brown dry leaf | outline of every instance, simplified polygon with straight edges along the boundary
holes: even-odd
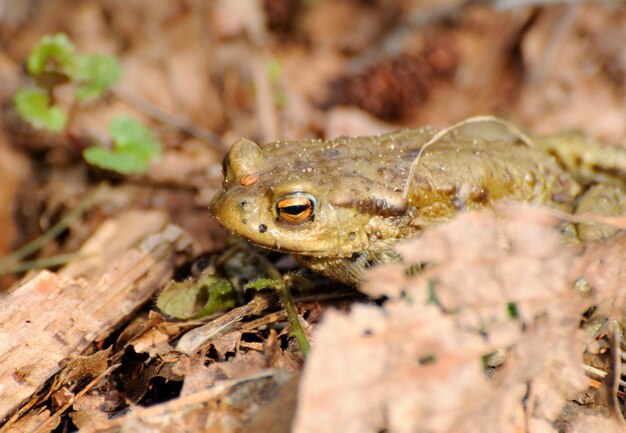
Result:
[[[372,271],[362,290],[376,296],[384,294],[391,298],[382,308],[358,306],[348,315],[330,313],[318,328],[313,352],[305,370],[300,397],[301,402],[295,431],[399,432],[556,431],[553,425],[566,402],[587,385],[582,366],[583,333],[579,328],[580,317],[590,303],[572,289],[579,259],[575,248],[563,246],[556,219],[549,211],[517,205],[486,211],[463,214],[449,223],[430,229],[419,238],[397,246],[406,265],[391,264]],[[491,380],[487,381],[482,363],[483,357],[499,348],[507,348],[506,361]],[[406,267],[426,262],[431,265],[414,277],[406,277]]]
[[[528,70],[527,83],[520,92],[521,97],[513,112],[518,112],[526,126],[540,133],[556,132],[565,128],[583,128],[592,135],[614,142],[623,141],[626,131],[623,120],[625,116],[623,76],[626,69],[621,41],[626,37],[626,11],[622,6],[613,8],[588,4],[577,7],[545,9],[524,37],[521,47],[525,66]],[[598,115],[596,107],[602,107],[602,115]]]
[[[323,51],[347,51],[358,52],[373,46],[384,30],[385,20],[375,8],[363,8],[358,3],[350,2],[331,2],[319,2],[315,7],[307,8],[302,24],[302,28],[311,40],[312,45]],[[351,25],[345,25],[348,21]]]
[[[591,294],[597,304],[603,307],[607,314],[616,317],[621,316],[626,309],[626,233],[621,233],[606,241],[590,244],[584,254],[582,267],[585,280],[589,283],[592,289]]]
[[[87,378],[94,378],[108,368],[108,359],[112,349],[112,347],[97,352],[91,355],[84,356],[82,355],[73,355],[64,369],[56,378],[57,384],[74,383]]]
[[[145,332],[131,343],[136,353],[147,353],[152,358],[172,352],[173,348],[169,343],[172,336],[157,327],[154,328],[150,329]]]
[[[217,356],[218,360],[225,360],[227,354],[235,352],[238,346],[241,339],[241,331],[236,330],[217,337],[211,344],[215,349]]]
[[[511,104],[515,102],[519,77],[516,71],[511,71],[511,47],[516,45],[529,17],[530,9],[518,8],[504,12],[499,12],[484,4],[473,4],[465,7],[456,24],[443,32],[454,43],[460,59],[458,70],[452,82],[435,82],[434,88],[429,88],[430,97],[419,104],[414,115],[404,123],[408,126],[430,124],[441,127],[470,116],[490,112],[507,112]]]
[[[106,396],[101,393],[89,393],[79,397],[74,401],[72,406],[74,411],[70,415],[73,422],[79,429],[89,425],[93,425],[97,423],[106,421],[108,417],[107,413],[101,409],[106,403]]]
[[[209,366],[205,366],[201,358],[190,361],[189,369],[185,374],[185,378],[181,395],[182,396],[190,395],[215,385],[219,382],[233,379],[237,380],[247,376],[255,375],[268,367],[267,359],[264,355],[258,352],[251,351],[240,355],[229,361],[209,364]]]
[[[614,433],[623,433],[624,431],[623,425],[617,421],[609,418],[598,416],[592,416],[591,415],[582,417],[575,422],[572,427],[571,433],[587,433],[591,432]]]
[[[248,376],[238,380],[225,380],[208,389],[204,389],[196,393],[184,396],[147,408],[136,407],[125,415],[82,429],[83,433],[110,433],[143,432],[177,433],[184,431],[189,433],[263,431],[246,429],[249,421],[254,428],[256,416],[264,407],[268,407],[276,398],[280,398],[284,387],[292,383],[293,375],[280,370],[265,370],[253,376]],[[281,420],[286,427],[290,424],[293,407],[285,407]],[[269,431],[283,432],[287,430],[281,428]],[[285,402],[289,405],[289,399]]]
[[[490,350],[478,335],[460,330],[435,306],[420,305],[397,301],[383,309],[367,306],[356,306],[350,315],[330,311],[318,329],[312,354],[306,366],[301,386],[295,432],[377,432],[387,429],[391,432],[400,431],[418,431],[418,427],[434,431],[452,431],[455,421],[451,414],[466,411],[463,395],[470,392],[489,394],[489,387],[482,370],[481,356]]]
[[[560,221],[551,213],[524,206],[498,207],[495,213],[489,211],[464,214],[449,224],[431,229],[414,241],[402,244],[397,248],[407,265],[431,263],[440,265],[421,273],[408,292],[418,301],[434,295],[444,310],[452,312],[463,318],[467,325],[472,322],[482,329],[491,322],[503,322],[509,318],[510,303],[515,303],[516,313],[523,322],[528,323],[545,311],[547,300],[554,300],[555,296],[571,297],[573,293],[570,288],[578,275],[570,275],[570,271],[576,262],[576,251],[572,248],[565,248],[559,231],[554,228]],[[572,311],[566,309],[551,311],[552,315],[568,316]],[[373,282],[363,287],[366,292],[377,285]]]

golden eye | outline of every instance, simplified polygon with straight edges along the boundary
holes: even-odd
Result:
[[[276,210],[279,220],[289,223],[300,223],[312,219],[314,215],[316,205],[316,201],[315,197],[309,194],[299,192],[286,195],[279,199],[276,204]]]

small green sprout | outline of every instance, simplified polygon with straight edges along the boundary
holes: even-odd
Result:
[[[115,58],[99,54],[78,55],[67,34],[46,35],[33,47],[27,59],[27,69],[37,86],[20,89],[14,97],[15,107],[20,116],[34,128],[56,133],[68,132],[70,127],[68,116],[54,101],[54,91],[57,86],[65,84],[74,84],[75,103],[99,98],[121,78],[122,70]],[[84,160],[93,165],[123,174],[142,173],[147,170],[151,161],[159,156],[162,151],[161,144],[156,141],[148,129],[137,121],[126,118],[117,118],[110,123],[109,132],[113,138],[114,146],[113,150],[100,146],[93,146],[83,152]]]
[[[114,119],[109,126],[109,131],[114,141],[114,149],[109,149],[99,146],[88,147],[83,153],[85,160],[91,164],[102,168],[124,174],[142,173],[146,171],[151,161],[160,156],[161,152],[161,144],[155,140],[149,129],[136,120],[122,117]]]
[[[54,35],[46,35],[33,47],[27,59],[27,67],[29,74],[43,87],[51,89],[54,85],[73,80],[78,71],[77,56],[75,52],[74,46],[66,34],[59,33]]]

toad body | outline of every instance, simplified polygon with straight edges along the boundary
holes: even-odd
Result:
[[[292,254],[300,264],[316,272],[354,286],[362,279],[364,269],[373,264],[391,261],[398,257],[392,247],[397,241],[414,236],[433,225],[449,219],[462,210],[482,208],[506,200],[521,201],[554,208],[567,212],[588,212],[607,215],[626,215],[626,150],[602,146],[578,134],[569,133],[537,138],[525,143],[516,137],[502,133],[500,126],[488,122],[477,128],[460,129],[445,136],[424,150],[414,175],[408,180],[409,170],[421,148],[438,131],[433,128],[408,129],[373,137],[341,137],[333,140],[283,141],[270,143],[262,148],[249,140],[242,139],[233,144],[223,163],[224,179],[222,189],[211,201],[210,210],[220,224],[232,233],[268,249]],[[577,227],[579,239],[594,239],[609,237],[611,228],[594,224],[582,224]],[[405,183],[408,194],[403,198]]]

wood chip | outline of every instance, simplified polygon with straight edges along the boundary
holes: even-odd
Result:
[[[0,420],[10,415],[34,393],[43,387],[47,380],[59,371],[61,363],[72,355],[81,354],[92,342],[104,339],[117,325],[140,307],[171,277],[177,256],[191,254],[192,241],[181,228],[167,223],[167,219],[159,213],[134,211],[125,214],[104,224],[85,245],[81,253],[89,253],[86,258],[69,265],[57,274],[49,271],[34,273],[9,292],[0,305]],[[113,258],[112,250],[118,258]]]

